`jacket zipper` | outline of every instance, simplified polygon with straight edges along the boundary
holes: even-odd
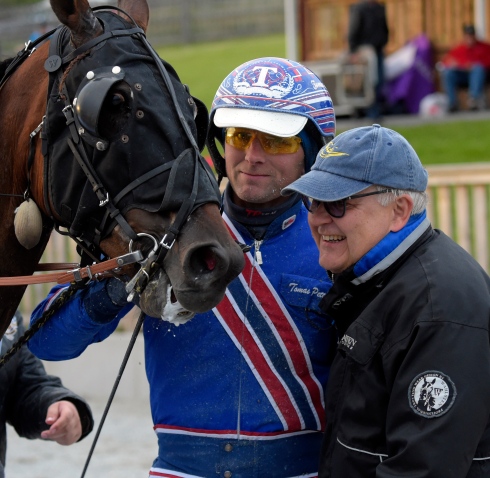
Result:
[[[262,245],[263,240],[254,240],[255,251],[254,258],[255,256],[255,261],[258,265],[262,265],[263,264],[262,255],[260,249],[261,243]]]

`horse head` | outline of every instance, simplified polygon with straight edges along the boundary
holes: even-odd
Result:
[[[15,81],[39,82],[41,63],[50,77],[40,81],[44,88],[44,108],[38,94],[39,84],[25,91],[38,97],[21,105],[22,99],[18,97],[16,108],[29,118],[38,114],[40,132],[26,179],[26,163],[14,170],[16,192],[24,192],[26,187],[46,217],[78,242],[85,263],[105,257],[114,257],[138,250],[142,252],[139,263],[122,268],[118,274],[127,281],[127,289],[131,296],[139,295],[139,305],[145,313],[179,323],[216,305],[224,295],[227,284],[238,275],[244,265],[243,252],[232,238],[219,214],[220,194],[213,174],[201,154],[208,122],[207,110],[180,81],[174,69],[158,56],[145,38],[150,13],[146,0],[119,0],[118,7],[92,10],[86,0],[51,0],[51,7],[62,24],[53,32],[49,41],[30,56],[3,86],[0,97],[0,106],[10,91],[15,93]],[[0,144],[0,153],[16,147]],[[32,156],[24,149],[23,156]]]

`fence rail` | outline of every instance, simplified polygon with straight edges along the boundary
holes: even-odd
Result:
[[[149,0],[150,20],[147,35],[149,41],[156,47],[174,44],[183,44],[223,40],[232,38],[284,33],[284,0],[242,0],[235,2],[224,0]],[[44,0],[29,6],[0,7],[0,57],[12,56],[21,49],[33,31],[38,30],[40,25],[45,23],[48,28],[55,28],[59,22],[52,11],[48,1]],[[88,0],[92,7],[103,5],[113,6],[117,4],[117,0]]]
[[[490,162],[484,163],[453,165],[442,165],[426,167],[429,173],[429,199],[428,215],[434,227],[442,230],[473,255],[486,271],[490,272],[490,243],[489,239],[490,227]],[[54,232],[43,255],[42,262],[78,262],[78,255],[76,251],[74,242],[68,238]],[[29,315],[33,309],[46,295],[53,284],[38,284],[28,286],[20,307],[22,312]]]
[[[486,271],[490,270],[489,258],[490,248],[489,242],[490,224],[490,163],[468,163],[460,165],[443,165],[427,167],[429,174],[429,203],[428,214],[434,227],[442,230],[457,242],[466,250],[472,254]]]

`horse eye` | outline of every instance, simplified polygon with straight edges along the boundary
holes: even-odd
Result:
[[[101,107],[97,126],[98,134],[102,139],[113,140],[117,138],[125,126],[130,116],[132,99],[131,91],[130,87],[125,82],[120,82],[108,93]]]
[[[120,93],[115,93],[112,97],[112,105],[115,106],[119,106],[125,102],[125,100],[124,96]]]

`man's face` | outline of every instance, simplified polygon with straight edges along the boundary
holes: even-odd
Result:
[[[468,46],[473,46],[476,42],[476,36],[472,34],[466,33],[464,35],[464,43]]]
[[[244,151],[229,144],[225,144],[225,152],[226,172],[234,194],[234,201],[238,206],[256,208],[269,208],[274,207],[286,201],[286,197],[280,196],[281,189],[300,177],[304,172],[304,153],[301,145],[295,153],[277,154],[266,153],[256,135]]]
[[[406,223],[413,203],[409,195],[404,195],[391,202],[386,206],[382,206],[378,201],[378,196],[370,196],[346,201],[346,211],[344,217],[336,218],[327,213],[322,203],[314,213],[307,214],[311,232],[319,250],[319,262],[322,267],[334,273],[339,273],[353,265],[390,232],[400,230]],[[406,211],[402,214],[400,201],[406,204],[406,200],[410,203],[408,215]],[[375,191],[373,186],[360,193]]]

